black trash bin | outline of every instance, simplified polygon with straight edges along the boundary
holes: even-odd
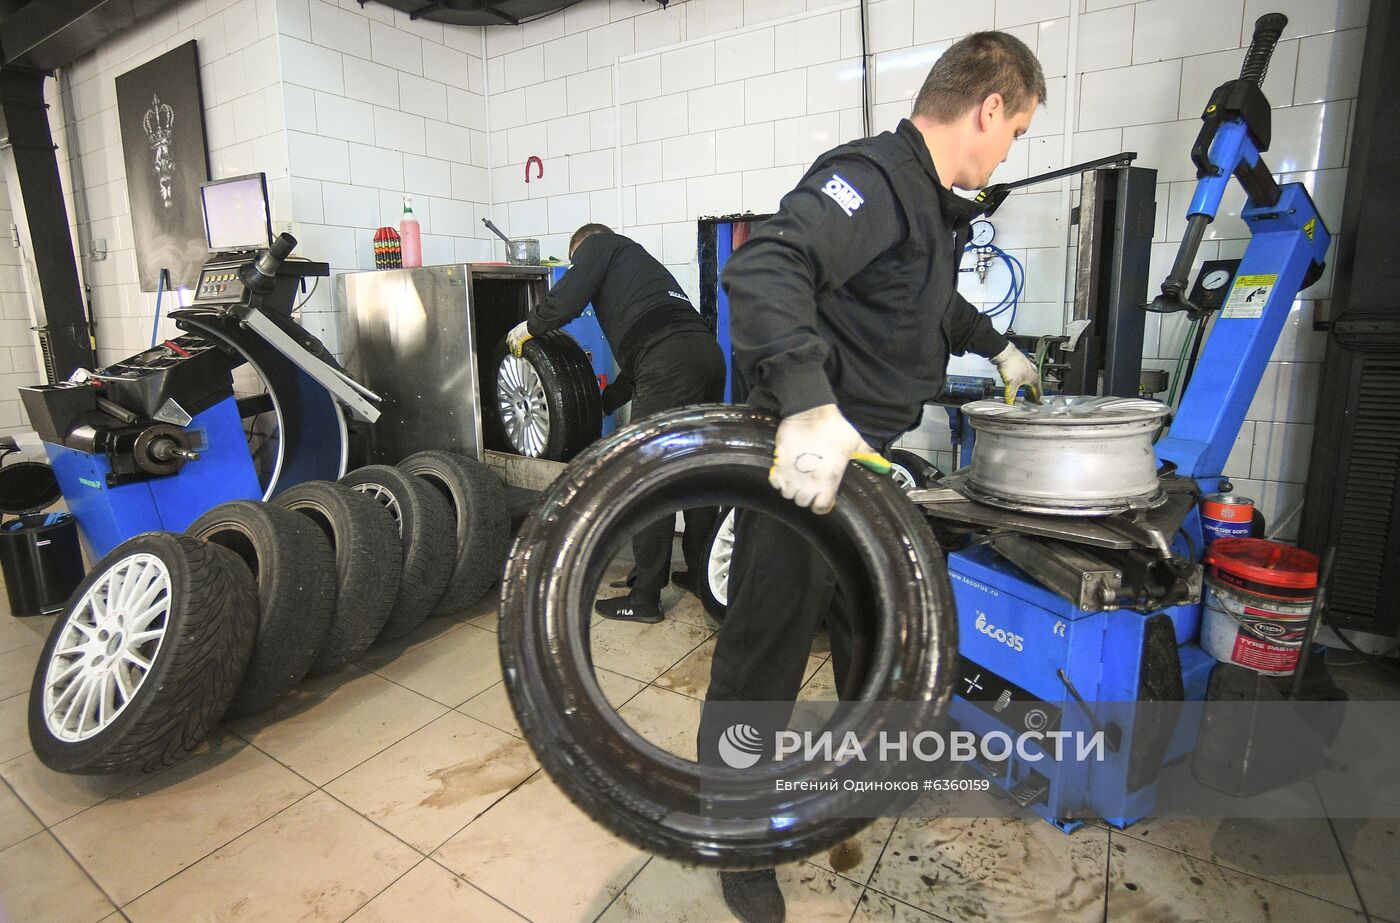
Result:
[[[20,462],[0,467],[0,513],[14,514],[19,518],[0,523],[0,567],[3,571],[11,614],[15,616],[33,616],[60,610],[85,575],[77,523],[70,513],[37,513],[57,501],[62,494],[49,465],[33,462]]]

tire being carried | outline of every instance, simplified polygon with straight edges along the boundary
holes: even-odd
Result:
[[[223,503],[201,516],[186,531],[190,535],[230,549],[244,562],[257,584],[259,607],[257,635],[247,670],[226,714],[233,718],[265,711],[306,676],[320,651],[335,606],[336,590],[335,560],[329,539],[309,518],[278,506],[245,500]]]
[[[889,795],[844,783],[866,781],[886,769],[860,760],[747,762],[743,770],[695,762],[658,748],[612,713],[591,665],[591,603],[613,554],[627,542],[637,523],[700,506],[742,507],[779,520],[805,538],[831,564],[841,590],[862,599],[852,670],[862,681],[856,697],[844,703],[827,728],[837,741],[853,733],[868,753],[884,733],[907,727],[936,728],[951,696],[957,638],[953,599],[941,550],[924,516],[888,478],[853,465],[844,475],[834,511],[821,517],[784,500],[769,484],[777,421],[747,407],[690,407],[648,418],[602,440],[580,455],[541,497],[516,540],[503,591],[499,636],[506,689],[525,738],[553,780],[575,804],[620,838],[659,856],[694,864],[733,869],[765,868],[811,855],[851,837],[890,804]]]
[[[396,467],[384,465],[370,465],[352,471],[340,479],[340,484],[374,500],[392,516],[401,545],[402,577],[394,603],[379,635],[381,639],[390,640],[407,634],[419,626],[434,610],[443,597],[456,560],[455,525],[452,507],[442,495],[420,479]]]
[[[364,652],[379,635],[398,595],[402,571],[402,545],[389,512],[369,497],[336,483],[324,481],[308,481],[293,487],[275,497],[274,504],[308,517],[328,538],[334,556],[336,603],[321,646],[308,674],[319,675],[337,671]]]
[[[480,600],[500,578],[510,539],[510,519],[505,490],[498,478],[488,467],[475,459],[448,451],[430,450],[417,453],[398,463],[397,467],[428,484],[449,502],[455,515],[456,545],[452,571],[438,611],[458,611]]]
[[[28,719],[30,739],[37,757],[48,767],[61,772],[89,774],[160,770],[188,756],[218,723],[238,689],[254,645],[258,614],[256,587],[244,563],[230,550],[183,534],[149,532],[125,541],[97,562],[55,624],[41,654],[31,688]]]

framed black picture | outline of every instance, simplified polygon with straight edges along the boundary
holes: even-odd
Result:
[[[199,187],[209,176],[196,41],[190,41],[145,64],[116,77],[115,86],[139,279],[142,291],[156,291],[161,269],[169,270],[171,287],[192,286],[207,255]]]

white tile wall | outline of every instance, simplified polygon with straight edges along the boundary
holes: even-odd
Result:
[[[308,255],[331,259],[337,269],[368,265],[371,228],[396,221],[401,192],[414,191],[429,255],[485,257],[493,247],[478,229],[493,200],[496,219],[562,253],[571,229],[589,218],[622,225],[662,257],[688,289],[695,287],[694,219],[703,214],[772,210],[816,155],[861,132],[858,25],[852,0],[685,0],[662,11],[639,0],[587,0],[523,27],[457,28],[418,21],[383,7],[325,0],[244,0],[258,15],[240,18],[200,0],[186,0],[173,13],[122,37],[74,69],[89,211],[113,245],[130,241],[110,77],[190,36],[200,40],[213,162],[217,170],[265,158],[284,168],[274,177],[274,212],[297,222]],[[1156,266],[1171,258],[1194,173],[1187,155],[1209,89],[1235,74],[1255,17],[1277,7],[1291,17],[1264,88],[1275,107],[1271,165],[1310,186],[1327,221],[1336,221],[1345,182],[1345,150],[1365,25],[1366,0],[1081,0],[1078,35],[1070,34],[1070,0],[1001,0],[961,4],[876,0],[870,7],[877,131],[905,115],[929,67],[954,39],[981,28],[1006,28],[1032,45],[1049,77],[1049,98],[997,177],[1016,178],[1063,164],[1065,97],[1073,93],[1077,118],[1070,145],[1077,160],[1130,148],[1160,173]],[[1268,503],[1289,500],[1303,476],[1321,352],[1306,300],[1294,310],[1232,457]],[[998,241],[1026,264],[1029,281],[1017,328],[1055,333],[1072,256],[1060,191],[1047,187],[1012,198],[996,217]],[[133,322],[107,324],[114,359],[141,345],[145,299],[133,293],[130,252],[89,267],[100,312]],[[1173,360],[1184,333],[1175,318],[1151,319],[1145,349],[1149,361]],[[1205,250],[1237,256],[1246,233],[1229,198]],[[951,462],[942,412],[933,414],[906,442]],[[1000,267],[965,293],[976,303],[996,302]],[[328,296],[316,298],[308,321],[335,334]],[[545,158],[545,179],[523,183],[524,157]],[[0,274],[0,311],[17,310]],[[1326,299],[1331,272],[1307,296]],[[1064,75],[1073,42],[1076,73]]]
[[[373,268],[373,229],[399,223],[405,193],[412,194],[414,210],[422,228],[425,262],[446,262],[487,248],[479,218],[487,215],[490,193],[482,30],[413,20],[391,9],[325,0],[276,0],[286,109],[290,175],[294,190],[292,215],[306,256],[330,261],[333,272]],[[508,76],[491,89],[516,92],[517,100],[493,99],[501,108],[497,125],[526,124],[526,88],[544,84],[543,45],[508,56]],[[322,284],[302,311],[307,326],[327,330],[338,343],[336,306],[331,303],[334,286]],[[303,88],[314,89],[315,123],[306,124]],[[537,154],[546,149],[543,123],[539,127]],[[309,36],[301,27],[309,20]]]
[[[696,216],[746,209],[770,211],[819,153],[860,133],[859,33],[853,4],[806,2],[799,0],[690,0],[664,13],[622,0],[587,0],[573,8],[577,30],[565,23],[564,39],[583,34],[592,69],[620,63],[621,177],[627,229],[657,253],[683,281],[694,278],[693,247],[686,247]],[[1048,77],[1049,98],[1037,114],[1027,140],[1017,144],[996,178],[1013,179],[1059,167],[1065,162],[1064,99],[1074,93],[1076,122],[1070,145],[1077,161],[1129,149],[1160,173],[1154,268],[1162,273],[1174,254],[1195,172],[1187,154],[1199,128],[1198,115],[1212,87],[1236,74],[1255,17],[1279,4],[1240,0],[1082,0],[1078,35],[1070,34],[1069,0],[1007,0],[959,4],[877,0],[870,6],[876,127],[885,130],[905,114],[933,62],[955,39],[978,29],[1003,27],[1034,48]],[[1292,22],[1276,52],[1264,90],[1274,105],[1275,141],[1267,162],[1310,187],[1327,221],[1338,215],[1345,182],[1345,148],[1366,17],[1362,0],[1280,0]],[[1306,454],[1321,340],[1303,317],[1309,300],[1294,311],[1231,462],[1264,486],[1265,505],[1293,495]],[[999,243],[1027,265],[1027,291],[1015,325],[1028,333],[1058,333],[1063,321],[1067,268],[1074,258],[1061,194],[1056,184],[1015,196],[996,217]],[[1239,255],[1248,232],[1237,216],[1243,199],[1232,191],[1202,250],[1202,257]],[[1186,331],[1175,318],[1153,318],[1145,342],[1146,361],[1172,364]],[[939,412],[908,440],[932,454],[947,452],[946,421]],[[965,284],[973,303],[994,304],[1005,289],[1005,268],[996,265],[985,283]],[[616,137],[590,138],[599,167],[610,169]],[[580,172],[573,148],[583,140],[571,125],[559,131],[569,139],[570,171],[570,196]],[[605,188],[593,190],[589,207],[616,212],[616,197]],[[492,60],[530,49],[529,37],[489,49]],[[498,202],[527,196],[503,173]],[[966,372],[988,368],[979,359],[958,360]],[[1326,298],[1330,273],[1307,296]],[[1076,51],[1076,73],[1065,76],[1072,41]],[[678,46],[657,46],[659,35],[671,36]],[[679,7],[690,12],[665,21]]]

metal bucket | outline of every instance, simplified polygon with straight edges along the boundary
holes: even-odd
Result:
[[[967,403],[962,409],[977,432],[970,472],[965,482],[970,497],[987,503],[1023,511],[1059,515],[1097,515],[1158,506],[1167,499],[1159,483],[1153,439],[1169,408],[1160,402],[1134,398],[1056,395],[1037,405],[1022,400],[1010,405],[994,399]]]
[[[507,262],[512,265],[521,265],[536,266],[541,264],[540,251],[540,245],[538,239],[511,239],[506,246],[507,256]]]

